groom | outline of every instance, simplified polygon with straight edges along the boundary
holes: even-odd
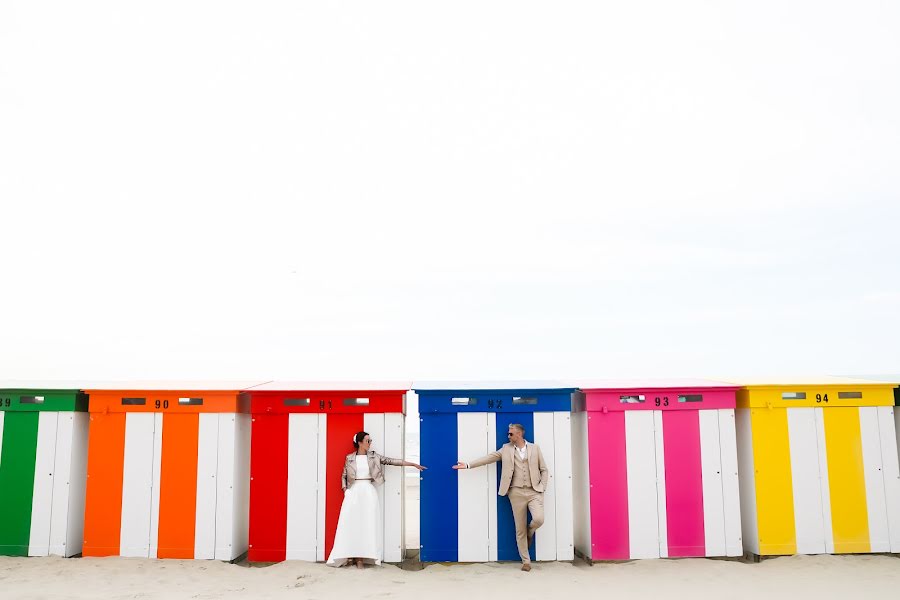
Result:
[[[509,498],[515,522],[517,544],[522,563],[522,571],[531,571],[529,548],[535,532],[544,523],[543,493],[549,480],[549,472],[539,447],[525,440],[525,427],[520,424],[510,424],[508,432],[509,443],[484,457],[467,463],[461,461],[452,467],[457,470],[479,467],[499,461],[503,462],[498,494]],[[529,527],[527,523],[527,512],[531,512],[532,520]]]

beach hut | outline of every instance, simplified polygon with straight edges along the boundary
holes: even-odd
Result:
[[[738,556],[742,554],[741,531],[734,414],[737,385],[699,380],[676,381],[601,381],[582,384],[573,413],[573,443],[576,550],[590,560],[613,560],[670,557]]]
[[[77,388],[77,384],[41,382],[0,382],[0,507],[0,555],[23,556],[72,556],[82,552],[82,537],[88,429],[87,396]]]
[[[895,431],[897,435],[898,447],[900,447],[900,412],[897,408],[900,404],[900,373],[893,375],[860,376],[861,379],[870,380],[887,383],[893,386],[894,405],[893,414],[895,425]]]
[[[740,382],[736,415],[744,548],[755,555],[775,555],[836,553],[900,552],[900,469],[898,463],[892,384],[855,379],[819,377]]]
[[[245,391],[252,415],[249,560],[256,562],[274,562],[288,560],[325,561],[330,554],[343,499],[342,474],[346,455],[354,451],[353,435],[364,430],[373,438],[372,450],[389,457],[404,459],[404,414],[408,382],[386,383],[320,383],[275,381]],[[405,553],[404,526],[404,487],[403,468],[387,466],[385,470],[385,483],[377,488],[383,512],[383,561],[394,563],[402,561]]]
[[[118,556],[163,558],[236,560],[247,551],[250,439],[249,407],[240,399],[240,391],[259,382],[124,382],[107,384],[89,390],[90,430],[88,446],[88,477],[85,510],[84,556]]]
[[[492,464],[480,469],[455,471],[450,468],[460,460],[465,461],[481,457],[505,444],[509,424],[518,423],[525,427],[527,440],[540,446],[549,469],[551,480],[544,494],[545,523],[536,533],[530,552],[532,559],[539,561],[570,560],[574,558],[573,535],[571,432],[570,415],[573,390],[559,383],[509,382],[475,383],[439,382],[413,384],[419,398],[421,461],[429,469],[421,473],[420,506],[420,556],[422,561],[479,562],[520,559],[516,544],[514,523],[509,498],[498,496],[499,464]]]

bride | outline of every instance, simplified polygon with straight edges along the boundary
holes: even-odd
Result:
[[[383,465],[413,466],[421,471],[426,468],[418,464],[382,456],[370,449],[372,440],[368,433],[361,431],[353,436],[354,452],[347,455],[342,476],[342,485],[344,496],[332,550],[326,565],[339,567],[354,561],[358,569],[367,564],[380,564],[382,555],[382,519],[378,495],[375,487],[384,483]]]

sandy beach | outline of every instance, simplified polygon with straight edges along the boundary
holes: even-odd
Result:
[[[758,564],[706,559],[652,560],[613,564],[555,563],[537,564],[531,573],[522,573],[516,564],[430,565],[420,571],[407,571],[391,565],[360,570],[353,568],[333,569],[320,564],[289,562],[258,567],[209,561],[156,560],[121,558],[93,558],[81,559],[0,557],[0,598],[7,599],[132,599],[293,598],[314,599],[337,598],[450,598],[514,597],[524,599],[570,598],[574,596],[616,598],[744,598],[765,599],[809,597],[819,598],[896,597],[900,584],[900,558],[891,556],[822,556],[771,558]]]
[[[319,564],[294,561],[261,566],[214,561],[162,560],[114,557],[65,559],[56,557],[22,558],[0,557],[0,600],[38,599],[252,599],[407,598],[460,599],[513,596],[523,599],[569,598],[582,595],[593,598],[689,598],[773,600],[779,598],[813,597],[817,598],[896,597],[900,588],[900,557],[880,555],[833,556],[823,555],[771,558],[756,564],[734,560],[698,559],[671,559],[589,564],[582,562],[536,563],[532,573],[521,573],[518,563],[455,564],[431,564],[420,570],[405,570],[391,564],[360,571],[354,568],[335,569]],[[418,480],[408,477],[406,492],[406,542],[409,549],[418,546]]]

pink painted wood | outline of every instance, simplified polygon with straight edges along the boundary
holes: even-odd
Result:
[[[721,385],[641,385],[629,386],[611,383],[609,387],[582,388],[585,398],[585,410],[592,411],[657,410],[668,411],[735,408],[737,386]],[[702,396],[702,401],[696,402],[679,401],[679,397]],[[639,397],[644,396],[643,401],[627,402],[625,397]],[[659,404],[655,401],[659,398]]]
[[[629,558],[628,499],[625,428],[625,412],[600,412],[589,414],[588,434],[591,458],[589,462],[591,526],[592,558],[598,560],[617,560]]]
[[[663,411],[662,419],[665,468],[668,553],[670,557],[705,556],[704,508],[703,503],[699,417],[699,411]]]

